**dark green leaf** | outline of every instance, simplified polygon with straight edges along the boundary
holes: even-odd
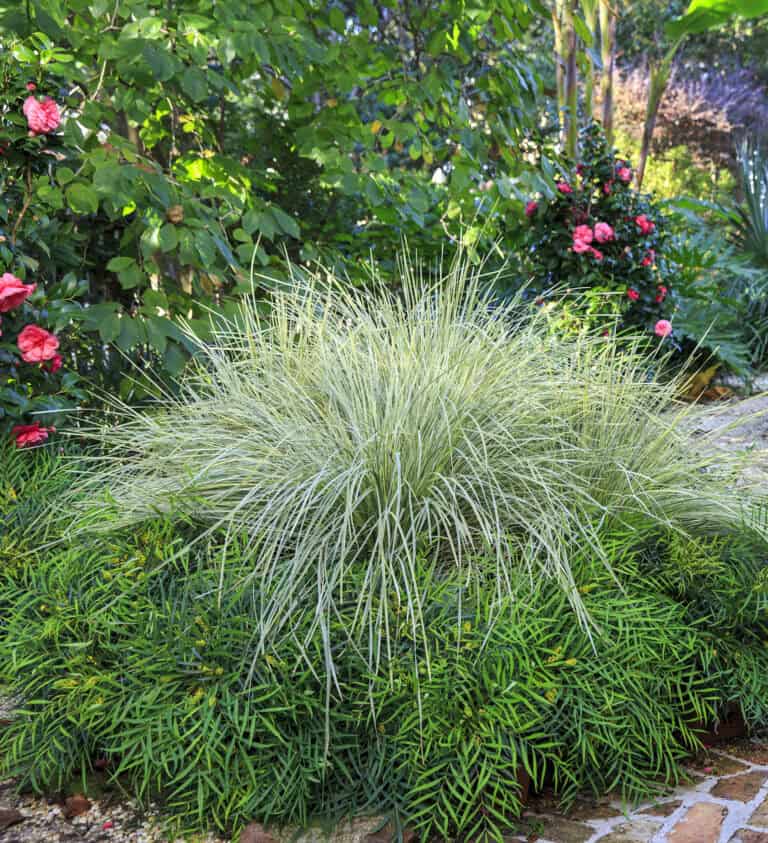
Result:
[[[196,68],[187,68],[184,72],[181,78],[181,86],[185,93],[195,102],[200,102],[208,95],[208,88],[205,75],[202,71]]]
[[[65,190],[68,203],[72,209],[77,213],[87,214],[94,213],[98,210],[98,196],[91,186],[81,183],[72,183]]]

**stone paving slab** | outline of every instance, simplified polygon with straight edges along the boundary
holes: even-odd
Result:
[[[559,812],[552,793],[533,798],[526,812],[524,829],[508,840],[542,843],[768,843],[768,740],[740,739],[705,749],[688,764],[692,780],[671,790],[669,796],[662,796],[630,809],[617,799],[587,800],[577,801],[575,809],[566,816]]]
[[[728,814],[728,808],[713,802],[698,801],[691,805],[681,818],[674,825],[668,832],[669,843],[716,843],[720,838],[723,824]]]
[[[662,824],[660,821],[649,818],[644,819],[640,818],[634,818],[633,820],[624,822],[614,827],[612,831],[606,835],[598,838],[603,843],[646,843],[654,837],[658,832]]]
[[[736,800],[743,803],[747,803],[753,799],[764,785],[766,780],[766,770],[757,769],[749,772],[723,777],[709,791],[712,796],[728,800]]]
[[[764,832],[745,829],[741,829],[730,839],[729,843],[768,843],[768,832]]]
[[[657,817],[668,817],[680,808],[683,803],[681,799],[677,799],[665,802],[656,802],[647,808],[639,809],[637,812],[638,815],[649,815]]]

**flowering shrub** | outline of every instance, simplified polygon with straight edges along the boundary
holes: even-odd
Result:
[[[538,301],[542,305],[550,298],[558,327],[573,330],[588,328],[632,328],[674,342],[670,288],[675,265],[665,257],[665,220],[653,200],[632,187],[633,172],[629,161],[614,157],[598,127],[592,126],[584,132],[581,148],[583,157],[571,174],[557,174],[550,199],[531,199],[525,208],[529,222],[527,259]]]
[[[0,388],[0,435],[12,434],[18,447],[42,444],[55,429],[54,424],[47,424],[59,412],[76,404],[83,396],[77,385],[79,376],[74,372],[68,371],[61,353],[61,341],[59,335],[49,328],[58,320],[66,319],[65,302],[49,301],[36,283],[27,283],[7,270],[0,277]],[[35,420],[28,424],[17,423],[36,413],[44,414],[41,421]]]
[[[60,334],[70,323],[79,284],[70,276],[44,284],[36,279],[43,273],[40,262],[27,247],[28,225],[39,226],[40,209],[31,210],[31,191],[41,192],[56,161],[63,156],[57,150],[62,141],[56,134],[62,124],[62,111],[52,97],[37,95],[35,82],[24,82],[17,75],[14,88],[4,94],[4,140],[1,150],[4,170],[0,241],[0,436],[11,435],[19,448],[42,444],[55,429],[53,421],[58,413],[77,404],[83,395],[78,386],[78,374],[64,364]]]

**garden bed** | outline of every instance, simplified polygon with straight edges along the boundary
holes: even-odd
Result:
[[[552,791],[532,796],[521,821],[522,834],[511,833],[504,839],[544,843],[600,843],[647,843],[651,839],[660,843],[667,840],[677,826],[698,843],[715,843],[721,833],[744,831],[747,839],[760,840],[768,831],[768,742],[763,738],[724,741],[714,748],[703,749],[687,761],[688,780],[654,798],[629,807],[617,794],[596,798],[582,792],[568,811],[562,812]],[[167,843],[170,839],[155,818],[141,815],[130,801],[103,781],[97,784],[82,814],[68,817],[67,799],[62,796],[44,798],[14,795],[8,787],[0,786],[0,839],[21,843],[112,843]],[[239,843],[322,843],[384,843],[390,838],[380,818],[362,818],[334,829],[323,827],[301,833],[296,830],[281,833],[253,825],[240,836]],[[195,836],[196,843],[225,843],[230,839],[209,834]],[[23,817],[9,826],[14,809]]]
[[[0,579],[0,659],[10,690],[24,705],[0,733],[0,762],[6,775],[48,793],[63,793],[82,772],[103,767],[142,805],[158,804],[179,830],[238,833],[252,822],[295,829],[317,816],[390,815],[422,836],[444,840],[503,835],[520,815],[527,790],[550,780],[566,806],[584,792],[620,792],[627,805],[658,798],[679,780],[682,760],[700,744],[690,725],[712,721],[738,699],[751,729],[768,723],[768,659],[763,578],[768,538],[759,510],[732,487],[743,461],[723,449],[690,446],[698,410],[669,411],[680,382],[649,379],[646,352],[597,336],[551,337],[544,316],[519,318],[516,304],[491,309],[468,265],[457,264],[437,289],[408,288],[405,306],[384,292],[376,302],[315,287],[277,299],[268,330],[243,332],[236,322],[199,350],[209,365],[190,373],[177,398],[149,414],[130,412],[96,433],[97,451],[72,458],[72,476],[50,455],[28,469],[17,451],[8,462],[10,512]],[[256,325],[257,315],[245,309],[244,324]]]

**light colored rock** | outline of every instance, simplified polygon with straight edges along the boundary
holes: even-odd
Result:
[[[711,795],[720,798],[748,802],[755,797],[768,778],[768,771],[754,770],[750,772],[721,779],[710,791]]]
[[[599,838],[599,843],[648,843],[661,827],[661,821],[649,818],[643,819],[635,819],[630,822],[624,823],[614,827],[608,835]]]
[[[749,820],[749,824],[755,826],[768,828],[768,796],[766,796],[761,803],[752,814]]]
[[[715,803],[699,802],[691,806],[682,819],[678,821],[668,836],[669,843],[717,843],[727,809]]]

